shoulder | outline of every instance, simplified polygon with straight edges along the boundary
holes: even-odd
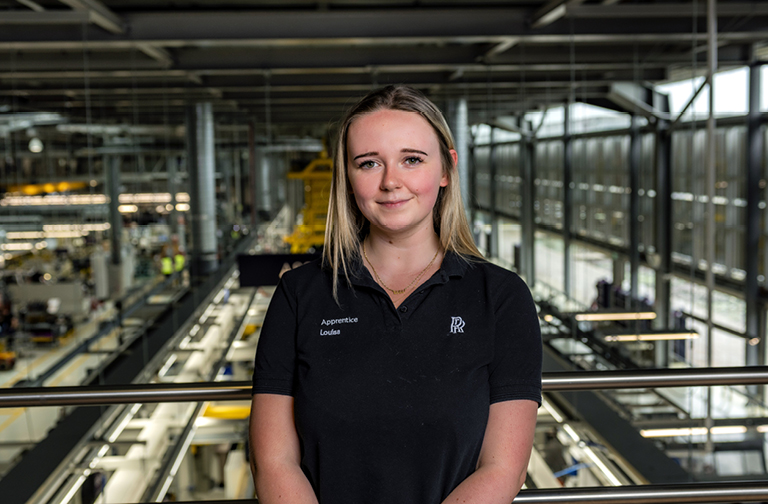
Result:
[[[529,292],[528,288],[523,279],[517,273],[492,263],[482,258],[470,258],[466,260],[467,262],[467,268],[465,274],[469,277],[480,277],[493,289],[498,289],[507,293],[511,292]]]
[[[281,278],[280,282],[282,287],[292,292],[305,292],[309,289],[318,288],[328,283],[331,274],[323,267],[321,259],[316,259],[285,272]]]

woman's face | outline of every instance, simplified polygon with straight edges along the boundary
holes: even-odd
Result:
[[[372,226],[388,233],[406,233],[433,229],[432,213],[440,187],[448,186],[449,180],[443,169],[438,138],[430,124],[420,115],[414,112],[384,109],[357,118],[350,124],[347,135],[347,171],[352,190],[359,209]],[[456,152],[451,150],[455,165]]]

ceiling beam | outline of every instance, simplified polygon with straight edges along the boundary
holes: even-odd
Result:
[[[211,11],[188,11],[137,13],[126,14],[125,20],[130,24],[132,36],[137,39],[170,39],[205,38],[213,40],[223,40],[235,38],[278,39],[352,39],[413,38],[415,33],[422,37],[438,37],[444,39],[467,37],[507,36],[526,29],[525,21],[529,11],[521,8],[443,8],[431,9],[409,8],[405,9],[368,9],[318,11],[314,10],[279,10]]]
[[[452,37],[390,38],[370,38],[308,39],[253,39],[251,34],[243,38],[215,39],[206,38],[205,32],[200,34],[201,38],[173,39],[152,39],[118,38],[82,40],[82,32],[78,33],[73,32],[68,36],[59,36],[54,40],[47,34],[36,38],[36,32],[27,31],[25,37],[5,37],[4,30],[0,30],[0,50],[22,51],[27,50],[43,51],[80,50],[84,49],[105,51],[134,48],[139,44],[150,44],[157,47],[174,48],[202,47],[207,48],[223,47],[227,48],[268,49],[305,46],[317,49],[370,46],[428,45],[463,44],[500,44],[510,37],[493,36],[456,38]],[[684,30],[649,33],[628,29],[619,33],[566,33],[528,34],[515,35],[519,42],[528,45],[598,44],[629,44],[689,43],[693,40],[705,42],[707,33],[694,34]],[[727,42],[746,43],[765,41],[767,36],[765,31],[724,31],[717,34],[718,38]]]
[[[103,88],[95,87],[88,90],[89,95],[111,97],[116,96],[151,95],[166,96],[206,94],[219,97],[222,93],[264,94],[266,87],[259,85],[249,86],[221,84],[215,88],[199,87],[169,87]],[[516,89],[522,87],[530,89],[570,89],[574,84],[569,80],[558,80],[522,82],[518,80],[504,82],[439,82],[435,81],[413,84],[420,88],[436,88],[442,90],[454,90],[463,94],[473,92],[485,94],[488,89]],[[350,93],[365,93],[371,90],[370,84],[349,84],[341,83],[335,84],[270,85],[270,92],[274,94],[293,93],[342,93],[346,96]],[[47,88],[21,88],[17,86],[12,89],[0,89],[0,96],[19,96],[23,97],[50,96],[65,96],[69,98],[83,97],[86,93],[83,87]],[[598,86],[609,86],[615,80],[580,80],[576,83],[581,87]]]
[[[460,69],[466,73],[487,74],[490,69],[496,74],[507,72],[525,72],[588,71],[614,72],[624,70],[665,69],[670,62],[644,62],[639,64],[622,62],[588,63],[562,63],[530,64],[471,65],[459,64],[428,64],[384,65],[373,67],[275,68],[269,69],[253,68],[201,69],[192,71],[184,69],[150,70],[100,70],[86,72],[90,79],[130,78],[135,79],[155,79],[171,77],[197,79],[208,76],[264,76],[269,74],[275,76],[338,74],[357,75],[375,72],[379,74],[452,73]],[[69,70],[65,71],[10,71],[0,72],[0,79],[15,80],[29,79],[36,80],[81,79],[87,74],[81,70]]]
[[[529,21],[530,26],[533,28],[542,28],[564,17],[566,14],[569,7],[582,4],[585,0],[551,0],[541,8],[533,15]]]
[[[83,11],[37,11],[33,12],[27,11],[13,11],[4,13],[0,18],[0,25],[76,25],[88,22],[91,20],[89,12]]]
[[[167,68],[173,65],[174,61],[170,53],[166,49],[150,44],[143,43],[136,46],[143,53],[159,62]]]
[[[620,17],[615,23],[580,25],[575,33],[562,23],[533,31],[528,23],[529,9],[411,9],[340,11],[280,11],[196,12],[180,11],[125,14],[123,18],[110,18],[115,29],[124,21],[131,29],[120,35],[120,31],[112,31],[118,36],[95,32],[88,34],[87,43],[110,45],[145,43],[166,47],[259,46],[323,45],[328,46],[418,44],[444,44],[503,43],[511,37],[521,37],[520,43],[539,43],[538,37],[557,36],[559,43],[572,37],[577,44],[582,36],[601,36],[603,41],[618,36],[626,40],[634,34],[643,34],[664,37],[668,34],[691,36],[689,19],[675,15],[663,20],[657,17],[655,6],[637,10],[622,10],[645,6],[617,5],[572,7],[574,12],[596,13],[615,9]],[[40,30],[4,30],[0,35],[0,40],[24,45],[14,47],[19,50],[33,43],[84,43],[82,30],[74,26],[70,30],[60,29],[54,34]],[[752,17],[762,17],[765,7],[755,6],[751,12]],[[77,5],[91,0],[60,0]],[[576,10],[595,6],[594,10]],[[764,37],[766,32],[755,28]],[[52,49],[67,48],[60,45]]]
[[[109,9],[98,0],[58,0],[77,11],[85,11],[89,13],[91,21],[98,26],[111,33],[116,34],[125,34],[124,22],[120,17]]]
[[[35,2],[31,0],[17,0],[17,2],[37,12],[41,12],[45,10],[42,6]]]
[[[483,61],[487,60],[498,54],[505,52],[519,43],[521,37],[509,37],[501,42],[497,44],[485,53],[482,57]]]
[[[682,4],[660,4],[646,5],[642,4],[632,5],[628,4],[620,5],[569,5],[565,7],[567,17],[580,18],[605,19],[672,18],[690,18],[694,14],[693,5],[689,2]],[[717,6],[717,15],[721,17],[738,16],[768,16],[768,4],[764,2],[740,3],[726,3],[720,2]],[[707,13],[705,8],[701,6],[694,11],[698,17],[705,17]]]

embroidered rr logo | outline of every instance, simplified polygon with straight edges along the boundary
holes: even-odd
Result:
[[[452,334],[459,333],[464,333],[463,329],[465,325],[465,323],[461,317],[451,317],[451,322],[450,331]]]

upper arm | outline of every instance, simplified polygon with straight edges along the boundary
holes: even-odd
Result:
[[[253,395],[250,422],[250,435],[252,459],[255,468],[274,465],[287,464],[294,464],[298,466],[300,462],[300,448],[298,436],[295,427],[293,412],[293,397],[285,395],[257,393]]]
[[[494,403],[490,405],[488,421],[478,461],[478,467],[496,467],[515,479],[510,480],[517,483],[516,493],[523,484],[532,446],[538,407],[536,402],[529,400],[513,400]]]
[[[296,356],[296,341],[297,329],[296,298],[292,291],[287,285],[289,275],[285,275],[278,285],[270,302],[259,336],[255,358],[253,380],[253,393],[291,395],[293,390]]]
[[[496,302],[494,308],[495,325],[494,330],[494,350],[493,359],[489,366],[490,397],[491,403],[504,401],[528,399],[541,404],[542,343],[538,316],[534,302],[528,287],[519,276],[510,272],[496,291]]]

